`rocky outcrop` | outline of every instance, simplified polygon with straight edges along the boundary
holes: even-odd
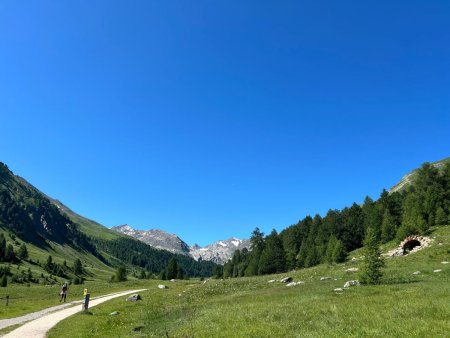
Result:
[[[223,264],[233,257],[232,256],[236,250],[249,249],[250,247],[250,240],[243,240],[233,237],[226,240],[220,240],[209,245],[204,247],[202,247],[195,245],[190,248],[190,255],[196,260],[205,260],[212,261],[219,264]]]
[[[135,238],[155,248],[169,251],[173,253],[188,255],[190,250],[189,245],[182,240],[176,235],[160,230],[156,229],[144,230],[140,230],[134,229],[128,225],[121,225],[110,228],[113,230],[127,235]]]
[[[250,249],[250,240],[242,240],[235,237],[232,237],[227,240],[220,240],[204,247],[201,247],[196,244],[191,247],[177,236],[164,231],[156,229],[146,230],[140,230],[134,229],[128,225],[121,225],[110,228],[113,230],[135,238],[155,248],[170,251],[170,252],[190,256],[196,260],[203,260],[212,261],[219,264],[223,264],[233,257],[235,250]]]

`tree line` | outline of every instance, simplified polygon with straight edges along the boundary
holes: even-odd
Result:
[[[362,205],[355,203],[340,210],[329,210],[325,216],[307,216],[296,224],[290,226],[279,233],[274,229],[267,237],[257,228],[252,232],[250,240],[251,244],[250,250],[245,249],[236,251],[231,259],[222,267],[218,266],[214,273],[217,278],[222,278],[259,275],[284,272],[292,269],[310,267],[322,263],[334,264],[345,261],[348,252],[364,246],[364,238],[373,247],[372,251],[376,252],[376,242],[385,243],[394,239],[401,240],[409,235],[416,234],[427,235],[431,226],[448,224],[450,209],[450,163],[437,167],[425,162],[415,173],[411,185],[400,191],[390,193],[384,189],[376,202],[367,196]]]

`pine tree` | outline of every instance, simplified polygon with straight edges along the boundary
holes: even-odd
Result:
[[[334,234],[330,236],[325,253],[323,257],[323,262],[325,263],[331,264],[334,262],[333,258],[333,254],[334,248],[336,244],[337,239],[335,235]]]
[[[4,274],[0,281],[0,287],[6,287],[7,285],[7,278],[6,274]]]
[[[24,260],[28,259],[28,251],[26,246],[25,243],[22,243],[20,247],[19,246],[18,254],[17,254],[19,259]]]
[[[50,254],[47,259],[45,266],[44,264],[44,269],[48,272],[52,272],[53,268],[53,262],[52,257]]]
[[[176,279],[180,280],[184,279],[184,272],[181,266],[178,265],[177,270],[177,272]]]
[[[83,270],[82,263],[80,259],[76,259],[74,262],[73,269],[75,275],[79,276],[83,274]]]
[[[435,225],[447,225],[447,217],[445,213],[445,212],[442,207],[438,207],[436,211],[435,221]]]
[[[332,252],[332,261],[336,263],[344,263],[347,258],[347,252],[342,242],[343,241],[341,241],[337,239],[335,242],[335,245]]]
[[[274,229],[269,236],[268,235],[265,241],[265,245],[260,258],[259,269],[259,274],[267,274],[271,273],[284,272],[286,265],[283,246],[282,247],[282,242],[275,229]]]
[[[381,256],[381,251],[379,247],[379,243],[374,229],[372,227],[368,228],[364,242],[365,247],[364,249],[365,253],[364,268],[362,272],[361,279],[362,284],[379,284],[381,280],[382,274],[381,268],[384,266],[384,262]]]
[[[16,261],[16,258],[12,244],[7,244],[6,248],[5,253],[4,261],[7,262],[11,262],[11,263]]]
[[[3,234],[4,233],[0,233],[0,262],[4,261],[5,257],[6,247],[6,240]]]
[[[167,268],[167,272],[166,276],[168,280],[177,278],[178,266],[176,259],[173,257],[172,257],[169,262]]]
[[[264,241],[264,235],[257,226],[252,233],[250,240],[251,246],[251,251],[249,257],[249,261],[248,265],[245,270],[245,276],[251,276],[258,275],[259,271],[260,256],[261,256],[265,244]],[[224,279],[226,277],[225,265],[224,267]]]
[[[388,242],[393,239],[395,238],[396,231],[396,227],[394,223],[394,220],[389,210],[387,209],[386,209],[383,216],[382,226],[381,235],[381,242],[384,243]]]
[[[127,272],[125,266],[119,266],[116,271],[114,280],[117,282],[127,281]]]
[[[305,267],[306,258],[308,253],[308,246],[306,238],[305,240],[303,240],[296,258],[297,267],[301,268]]]
[[[406,197],[403,203],[403,213],[402,222],[400,227],[397,232],[397,237],[400,241],[407,236],[422,233],[421,229],[426,224],[421,214],[420,206],[417,193],[409,193]]]

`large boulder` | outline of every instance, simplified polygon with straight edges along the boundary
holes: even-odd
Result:
[[[355,286],[359,286],[360,284],[358,280],[349,280],[351,281],[347,281],[344,285],[344,288],[347,288]]]
[[[140,295],[138,294],[134,294],[130,296],[127,299],[127,301],[130,301],[135,302],[142,299]]]

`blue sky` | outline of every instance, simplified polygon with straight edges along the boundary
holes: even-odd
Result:
[[[47,194],[60,200],[77,212],[108,226],[127,223],[141,229],[158,228],[177,234],[190,244],[204,244],[233,236],[247,237],[257,225],[267,234],[273,228],[280,230],[306,216],[362,202],[366,195],[377,198],[382,189],[391,187],[406,173],[426,161],[434,161],[450,156],[450,2],[443,1],[226,1],[0,1],[0,160]]]

